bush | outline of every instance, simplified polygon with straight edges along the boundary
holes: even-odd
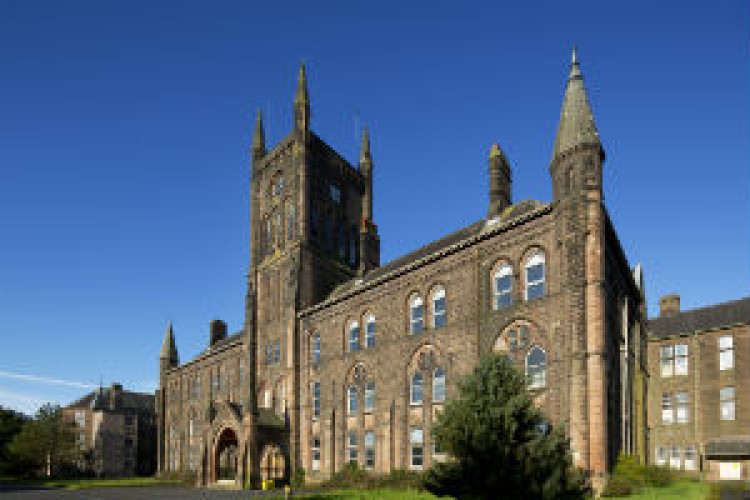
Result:
[[[382,489],[386,488],[391,489],[423,489],[423,474],[415,471],[411,471],[400,469],[396,469],[385,475],[374,474],[360,468],[354,463],[349,463],[340,471],[335,474],[328,480],[322,483],[320,487],[324,489]]]
[[[291,479],[291,487],[294,489],[302,489],[305,484],[305,470],[301,467],[297,467],[294,472]]]
[[[602,495],[605,497],[612,497],[625,496],[636,493],[645,487],[663,487],[674,483],[679,476],[669,468],[660,466],[639,464],[633,456],[623,455],[619,456],[613,471],[609,476],[606,488]]]

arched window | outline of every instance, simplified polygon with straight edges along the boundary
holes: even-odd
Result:
[[[443,327],[446,322],[446,309],[445,288],[439,287],[433,292],[431,301],[432,303],[432,326],[436,329]]]
[[[353,321],[349,324],[348,335],[348,348],[349,352],[354,352],[360,350],[359,329],[359,325],[357,321]]]
[[[422,299],[418,296],[414,296],[410,301],[409,307],[410,311],[410,334],[420,334],[423,330],[423,324],[424,308]]]
[[[539,347],[534,347],[528,352],[526,359],[526,375],[529,388],[534,389],[540,389],[546,387],[546,353]]]
[[[445,402],[445,374],[444,370],[440,366],[433,371],[432,390],[433,390],[432,397],[433,402]]]
[[[532,300],[540,298],[545,295],[545,258],[544,254],[540,252],[536,252],[525,262],[525,300]]]
[[[494,308],[497,310],[508,307],[512,304],[512,267],[507,264],[502,264],[496,271],[494,275]]]
[[[375,333],[376,329],[375,316],[370,314],[365,317],[365,348],[370,348],[375,346]]]
[[[356,386],[349,386],[347,390],[348,399],[348,403],[347,407],[349,415],[354,415],[357,413],[358,403],[358,399],[357,390]]]
[[[423,388],[422,386],[423,380],[421,372],[415,372],[411,379],[410,390],[410,401],[412,405],[418,405],[422,404],[423,400]]]
[[[315,334],[311,337],[310,348],[311,363],[315,364],[320,362],[321,356],[321,340],[319,334]]]

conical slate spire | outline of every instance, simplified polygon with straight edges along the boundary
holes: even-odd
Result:
[[[177,364],[178,360],[177,348],[175,343],[172,325],[171,320],[168,324],[160,354],[160,358],[163,359],[169,360],[171,364]]]
[[[252,145],[252,149],[254,156],[263,156],[265,153],[265,142],[264,131],[260,109],[259,109],[257,113],[256,125],[253,138]]]
[[[553,153],[553,160],[559,155],[580,144],[591,144],[600,145],[599,136],[583,81],[583,77],[579,65],[575,48],[573,50],[569,78],[566,86],[559,123],[557,131]]]
[[[360,164],[367,162],[372,162],[371,154],[369,136],[367,128],[365,126],[363,133],[362,143],[360,155]]]

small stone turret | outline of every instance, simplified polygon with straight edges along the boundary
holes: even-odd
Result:
[[[675,315],[679,313],[681,308],[680,301],[680,295],[676,294],[672,294],[661,297],[660,302],[660,317],[670,316]]]
[[[214,345],[218,342],[226,338],[227,334],[227,324],[223,321],[219,319],[215,319],[210,322],[210,346]]]
[[[252,142],[252,157],[254,165],[265,156],[266,152],[265,143],[264,131],[261,113],[258,109],[255,129]]]
[[[171,320],[168,324],[165,335],[160,354],[160,368],[162,372],[169,368],[176,367],[179,363],[178,354],[174,338],[172,323]]]
[[[365,127],[363,135],[359,164],[360,170],[364,178],[364,193],[362,199],[362,218],[360,228],[360,235],[359,274],[363,275],[368,271],[379,266],[380,260],[380,242],[376,225],[373,221],[373,179],[372,172],[373,164],[368,131]]]
[[[511,191],[511,171],[509,162],[497,143],[492,145],[489,157],[489,170],[490,200],[488,214],[488,218],[492,219],[500,216],[505,209],[512,204]]]

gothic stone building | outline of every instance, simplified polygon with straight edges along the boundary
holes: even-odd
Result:
[[[650,381],[649,401],[650,455],[656,464],[687,471],[702,472],[706,479],[749,479],[750,472],[750,298],[680,312],[680,296],[673,295],[662,298],[660,316],[648,322],[649,343],[648,350]]]
[[[171,325],[167,332],[160,358],[159,421],[159,471],[194,471],[200,483],[228,482],[239,486],[265,478],[289,479],[294,469],[303,468],[309,480],[324,479],[351,462],[380,473],[397,468],[420,469],[446,457],[431,439],[431,427],[446,401],[455,395],[457,381],[473,370],[483,353],[504,352],[526,374],[535,399],[554,424],[567,427],[577,463],[601,479],[620,452],[644,455],[646,406],[645,321],[642,271],[631,269],[604,204],[602,168],[605,159],[575,54],[566,87],[550,167],[554,198],[552,202],[524,201],[512,204],[510,163],[496,144],[489,153],[490,203],[486,217],[381,267],[378,230],[373,220],[372,156],[366,132],[357,167],[339,155],[310,129],[310,105],[303,66],[294,99],[294,130],[270,151],[266,150],[260,114],[252,144],[251,235],[245,322],[241,331],[227,337],[225,323],[212,321],[209,347],[195,359],[180,366]]]
[[[92,473],[98,476],[116,477],[121,476],[150,476],[156,471],[156,433],[154,407],[155,403],[153,395],[123,390],[122,385],[116,383],[108,388],[101,388],[86,395],[61,410],[63,418],[75,426],[77,444],[83,452],[83,458],[78,464],[82,472]]]

